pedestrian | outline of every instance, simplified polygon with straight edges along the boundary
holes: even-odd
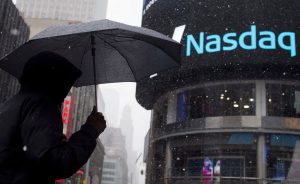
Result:
[[[78,77],[80,77],[81,72],[71,64],[63,57],[52,52],[41,52],[30,59],[24,67],[22,76],[20,79],[21,88],[18,94],[0,106],[0,184],[53,184],[55,180],[69,177],[85,164],[92,153],[96,145],[96,140],[106,127],[106,122],[103,115],[94,108],[93,110],[80,130],[72,135],[68,141],[62,133],[63,127],[61,112],[61,104]]]

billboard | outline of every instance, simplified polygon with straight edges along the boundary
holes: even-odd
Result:
[[[180,68],[172,69],[158,73],[155,77],[143,80],[137,84],[136,97],[139,103],[147,109],[151,109],[155,101],[162,95],[171,90],[179,89],[188,85],[198,84],[202,82],[233,80],[300,80],[300,28],[299,24],[300,12],[300,0],[245,0],[241,1],[225,0],[221,1],[217,0],[150,0],[145,3],[142,26],[148,28],[155,30],[169,36],[183,45],[181,52],[182,58],[182,65]]]
[[[182,50],[182,60],[184,64],[192,62],[207,66],[221,65],[260,64],[267,64],[300,65],[300,29],[299,25],[300,11],[300,1],[296,0],[284,1],[286,0],[252,0],[236,1],[228,0],[224,1],[210,0],[152,0],[147,3],[144,10],[143,22],[143,26],[153,29],[168,35],[176,40],[181,42],[184,46]]]

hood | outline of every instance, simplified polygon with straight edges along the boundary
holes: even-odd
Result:
[[[29,59],[24,68],[22,76],[20,79],[21,87],[21,92],[35,92],[43,94],[47,96],[51,99],[58,103],[62,103],[64,99],[67,95],[75,81],[80,77],[81,71],[73,65],[65,58],[53,52],[47,52],[42,52],[36,55]]]

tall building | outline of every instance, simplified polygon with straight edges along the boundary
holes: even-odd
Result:
[[[119,158],[119,157],[108,155],[106,154],[104,158],[104,161],[102,175],[102,183],[100,184],[127,184],[127,171],[124,167],[126,164],[126,160],[120,159]]]
[[[125,135],[126,139],[126,147],[128,158],[127,157],[128,171],[128,178],[130,183],[133,184],[138,184],[138,175],[139,173],[136,162],[138,156],[137,152],[133,150],[133,136],[134,128],[133,124],[132,113],[129,105],[128,104],[124,106],[121,116],[120,121],[120,126],[123,134]]]
[[[127,151],[132,150],[133,138],[133,133],[134,129],[133,125],[132,121],[133,122],[131,110],[129,105],[125,105],[122,112],[120,120],[120,126],[123,133],[126,137],[126,147]]]
[[[107,118],[107,122],[108,124],[117,126],[120,120],[119,121],[120,115],[120,110],[119,112],[120,104],[120,97],[118,92],[117,90],[108,88],[102,91],[103,95],[106,96],[106,100],[109,102],[105,104],[106,106],[105,110],[105,114]],[[99,102],[102,103],[104,103],[104,101]]]
[[[300,183],[299,171],[300,135],[300,67],[299,58],[300,31],[299,27],[300,5],[299,0],[276,0],[272,1],[266,0],[225,1],[213,0],[151,0],[145,7],[143,19],[143,26],[154,29],[176,39],[182,43],[182,67],[158,73],[156,77],[138,83],[136,96],[139,103],[147,109],[152,109],[152,118],[149,136],[149,147],[147,163],[147,184],[194,184],[198,183],[209,184],[215,183],[230,184]]]
[[[95,105],[94,86],[83,86],[85,87],[72,88],[68,95],[65,99],[63,105],[62,111],[63,123],[64,130],[63,131],[65,135],[69,138],[73,133],[77,132],[86,121],[92,110],[94,105]],[[66,179],[63,183],[81,182],[85,180],[90,184],[99,183],[102,179],[102,171],[104,155],[105,154],[104,147],[99,138],[98,137],[96,147],[89,160],[87,164],[82,167],[78,172],[71,177]],[[104,110],[104,104],[99,104],[98,109]],[[102,96],[100,92],[98,92],[98,99],[102,100]]]
[[[93,20],[96,14],[96,10],[97,0],[63,0],[65,1],[57,0],[17,0],[16,5],[24,17],[28,18],[41,19],[64,20],[70,21],[71,20],[81,21],[83,22]]]
[[[0,58],[1,58],[8,54],[22,44],[28,39],[29,35],[29,28],[22,17],[21,17],[19,12],[11,0],[1,0],[0,5],[0,10],[1,14],[0,19]],[[0,104],[8,99],[18,92],[19,88],[19,84],[17,80],[7,73],[0,69]]]
[[[31,38],[38,33],[51,26],[71,24],[90,21],[98,19],[104,19],[106,16],[107,6],[108,0],[66,0],[62,1],[58,0],[17,0],[16,5],[22,14],[25,19],[26,23],[30,26],[30,38]]]
[[[100,136],[100,138],[105,148],[105,154],[103,166],[102,177],[102,183],[100,184],[127,184],[128,180],[128,173],[127,158],[127,154],[125,146],[126,142],[125,140],[125,136],[122,134],[121,129],[108,127]]]
[[[101,139],[97,139],[97,145],[95,149],[95,150],[91,156],[90,163],[90,171],[89,169],[90,175],[90,184],[100,184],[102,181],[103,165],[105,153],[104,147],[100,140]]]
[[[72,128],[72,132],[79,130],[82,124],[84,124],[87,118],[91,112],[95,103],[95,95],[94,86],[85,86],[77,88],[73,87],[70,93],[74,98],[75,99],[74,106],[74,115],[72,120],[76,123]],[[101,93],[98,89],[97,99],[101,99],[103,98]],[[98,109],[105,109],[105,105],[102,103],[98,105]]]

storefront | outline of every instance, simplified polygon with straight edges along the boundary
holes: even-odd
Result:
[[[143,26],[153,29],[168,35],[179,41],[183,44],[182,53],[182,67],[161,72],[155,76],[138,83],[136,96],[139,103],[147,109],[152,109],[152,118],[150,132],[150,145],[148,157],[146,178],[148,184],[157,183],[202,183],[206,184],[219,183],[280,183],[286,181],[293,183],[300,182],[298,174],[300,166],[300,63],[299,57],[300,31],[298,22],[300,15],[300,2],[294,0],[287,2],[282,0],[268,1],[255,0],[238,2],[209,0],[157,0],[148,2],[145,6],[143,21]]]

